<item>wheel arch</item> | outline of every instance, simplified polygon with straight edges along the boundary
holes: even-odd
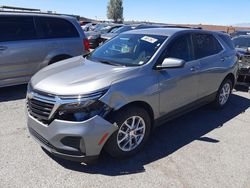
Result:
[[[153,109],[147,102],[143,101],[134,101],[132,102],[131,102],[125,105],[120,107],[121,108],[116,109],[115,112],[123,109],[126,108],[134,106],[140,107],[146,110],[149,115],[151,124],[151,128],[155,127],[154,126],[154,113]]]
[[[223,83],[226,79],[230,79],[232,82],[233,86],[233,88],[236,83],[236,79],[233,73],[230,73],[224,78]]]

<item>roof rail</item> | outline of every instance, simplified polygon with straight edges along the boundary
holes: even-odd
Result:
[[[41,11],[40,9],[26,8],[19,7],[5,6],[0,6],[0,12],[11,13],[29,13],[49,15],[65,16],[69,16],[74,17],[79,20],[80,18],[80,16],[78,15],[62,14],[53,12],[54,11]]]
[[[28,8],[19,7],[9,6],[0,6],[0,10],[3,11],[5,11],[7,8],[7,12],[8,10],[11,11],[26,11],[37,12],[41,12],[41,10],[40,9]]]

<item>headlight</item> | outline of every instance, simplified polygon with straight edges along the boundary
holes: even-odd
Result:
[[[61,100],[65,102],[60,106],[56,115],[56,119],[66,120],[71,121],[84,121],[93,117],[97,115],[104,117],[111,111],[110,107],[98,100],[106,91],[102,91],[91,95],[83,96],[79,96],[74,98],[70,97],[64,98],[62,96]]]

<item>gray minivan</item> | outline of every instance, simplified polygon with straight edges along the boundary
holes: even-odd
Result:
[[[227,103],[235,83],[238,68],[236,52],[228,35],[222,33],[191,29],[160,28],[156,29],[134,30],[121,34],[105,43],[87,56],[81,56],[62,61],[41,70],[32,78],[28,88],[27,98],[28,126],[30,133],[41,146],[53,154],[70,160],[89,161],[95,159],[104,148],[111,156],[121,158],[131,156],[140,150],[146,143],[151,131],[157,126],[186,112],[212,102],[216,108],[223,108]]]
[[[89,43],[76,19],[72,17],[42,14],[24,13],[4,13],[0,13],[0,87],[8,86],[26,83],[30,80],[31,76],[40,69],[52,63],[72,57],[85,54],[89,51]]]

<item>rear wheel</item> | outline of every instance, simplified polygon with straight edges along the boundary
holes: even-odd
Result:
[[[118,158],[123,158],[128,157],[138,152],[145,144],[149,136],[151,127],[151,122],[148,114],[146,110],[142,108],[138,107],[131,106],[128,108],[124,109],[117,112],[111,117],[112,121],[117,123],[118,127],[118,130],[114,133],[113,134],[108,141],[105,147],[105,150],[112,156]]]
[[[233,86],[232,81],[229,79],[225,79],[227,80],[224,80],[219,89],[217,93],[216,100],[214,102],[215,107],[219,109],[224,107],[227,103],[232,92]]]

